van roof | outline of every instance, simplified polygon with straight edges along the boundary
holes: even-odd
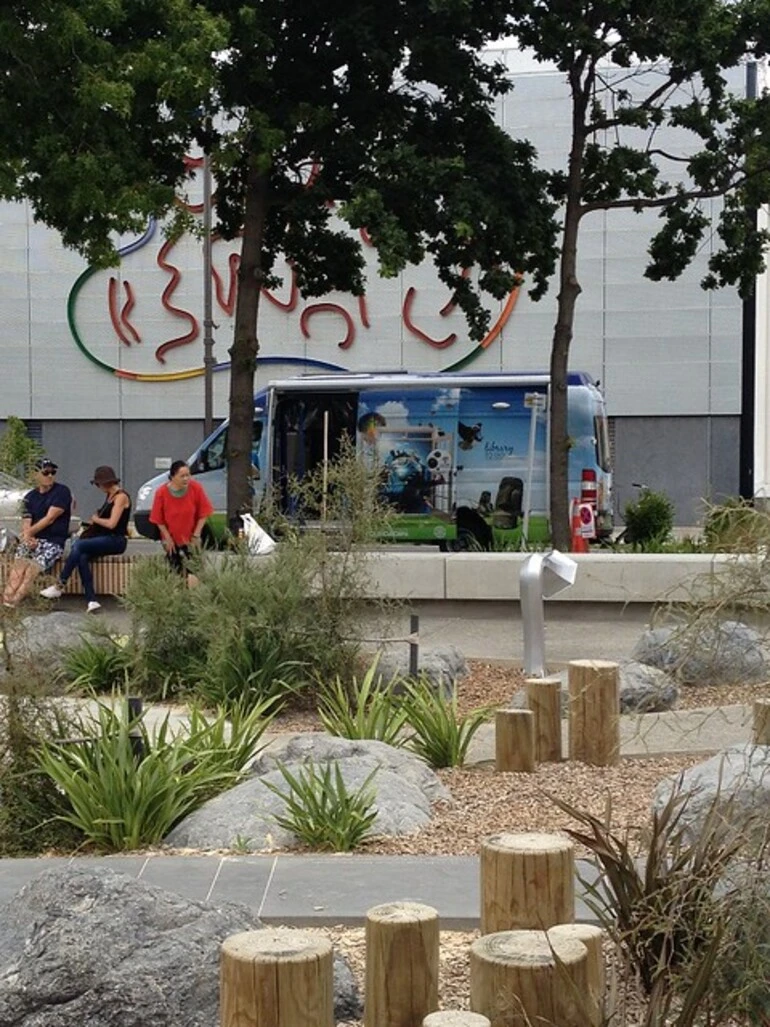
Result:
[[[310,384],[321,391],[343,386],[353,389],[381,386],[386,387],[415,388],[432,386],[449,388],[491,385],[506,386],[547,386],[551,376],[546,372],[482,372],[478,373],[460,372],[456,373],[438,372],[339,372],[335,373],[310,373],[270,381],[268,387],[284,391],[305,389]],[[568,372],[567,385],[586,385],[596,387],[596,379],[584,372]]]

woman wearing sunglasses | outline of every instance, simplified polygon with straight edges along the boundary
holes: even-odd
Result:
[[[37,576],[42,572],[48,572],[62,555],[69,535],[72,500],[70,489],[55,480],[58,467],[51,459],[43,458],[34,463],[36,487],[26,494],[23,501],[22,529],[3,593],[2,602],[4,607],[13,608],[29,593]]]

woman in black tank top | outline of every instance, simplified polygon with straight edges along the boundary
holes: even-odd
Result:
[[[56,599],[62,595],[63,589],[72,573],[78,569],[86,597],[88,613],[97,613],[102,606],[96,599],[90,565],[92,558],[107,555],[117,555],[126,551],[128,527],[131,513],[131,499],[120,486],[119,479],[111,467],[104,465],[96,468],[92,481],[105,495],[105,501],[74,541],[58,581],[39,593],[45,598]]]

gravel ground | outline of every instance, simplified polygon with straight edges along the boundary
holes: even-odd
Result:
[[[408,837],[372,839],[361,851],[366,853],[411,854],[476,854],[480,838],[499,831],[563,831],[576,824],[550,801],[550,794],[603,818],[609,807],[615,829],[636,831],[648,823],[651,794],[660,780],[702,760],[700,755],[622,759],[616,767],[596,768],[577,763],[543,764],[532,774],[499,774],[486,767],[439,771],[439,775],[454,797],[452,804],[438,803],[431,826]],[[458,704],[461,715],[484,705],[503,706],[523,684],[522,670],[508,665],[469,661],[469,676],[458,684]],[[469,947],[479,932],[441,932],[439,993],[441,1009],[469,1009]],[[692,688],[681,690],[678,709],[752,703],[753,699],[770,695],[770,684]],[[321,930],[347,958],[363,990],[365,969],[364,929],[337,928]],[[644,1022],[644,1005],[632,990],[625,998],[614,1022],[625,1027],[636,1027]],[[317,717],[306,711],[281,718],[280,731],[318,730]],[[362,1027],[362,1021],[349,1021],[337,1027]],[[606,948],[608,967],[614,961],[609,943]]]
[[[540,765],[533,774],[496,773],[488,766],[439,771],[439,775],[453,796],[453,803],[438,803],[430,826],[411,836],[372,839],[359,851],[367,853],[460,855],[477,853],[480,838],[501,831],[562,831],[576,824],[548,799],[552,794],[597,816],[604,816],[609,805],[616,830],[638,830],[648,824],[651,797],[659,781],[703,760],[703,755],[625,757],[615,767],[597,768],[573,762]],[[522,670],[509,665],[469,661],[469,674],[458,686],[458,706],[461,715],[483,705],[503,706],[523,684]],[[739,686],[682,688],[679,709],[750,703],[755,697],[768,695],[768,684]],[[281,731],[319,730],[320,725],[315,714],[306,711],[281,717],[274,726]]]

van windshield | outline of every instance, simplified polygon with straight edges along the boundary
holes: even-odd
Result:
[[[201,449],[198,456],[191,469],[194,474],[223,469],[226,463],[226,454],[228,435],[227,425],[224,425],[219,433],[205,446]],[[252,450],[251,463],[258,467],[257,454],[264,427],[262,420],[254,420],[253,425]]]

